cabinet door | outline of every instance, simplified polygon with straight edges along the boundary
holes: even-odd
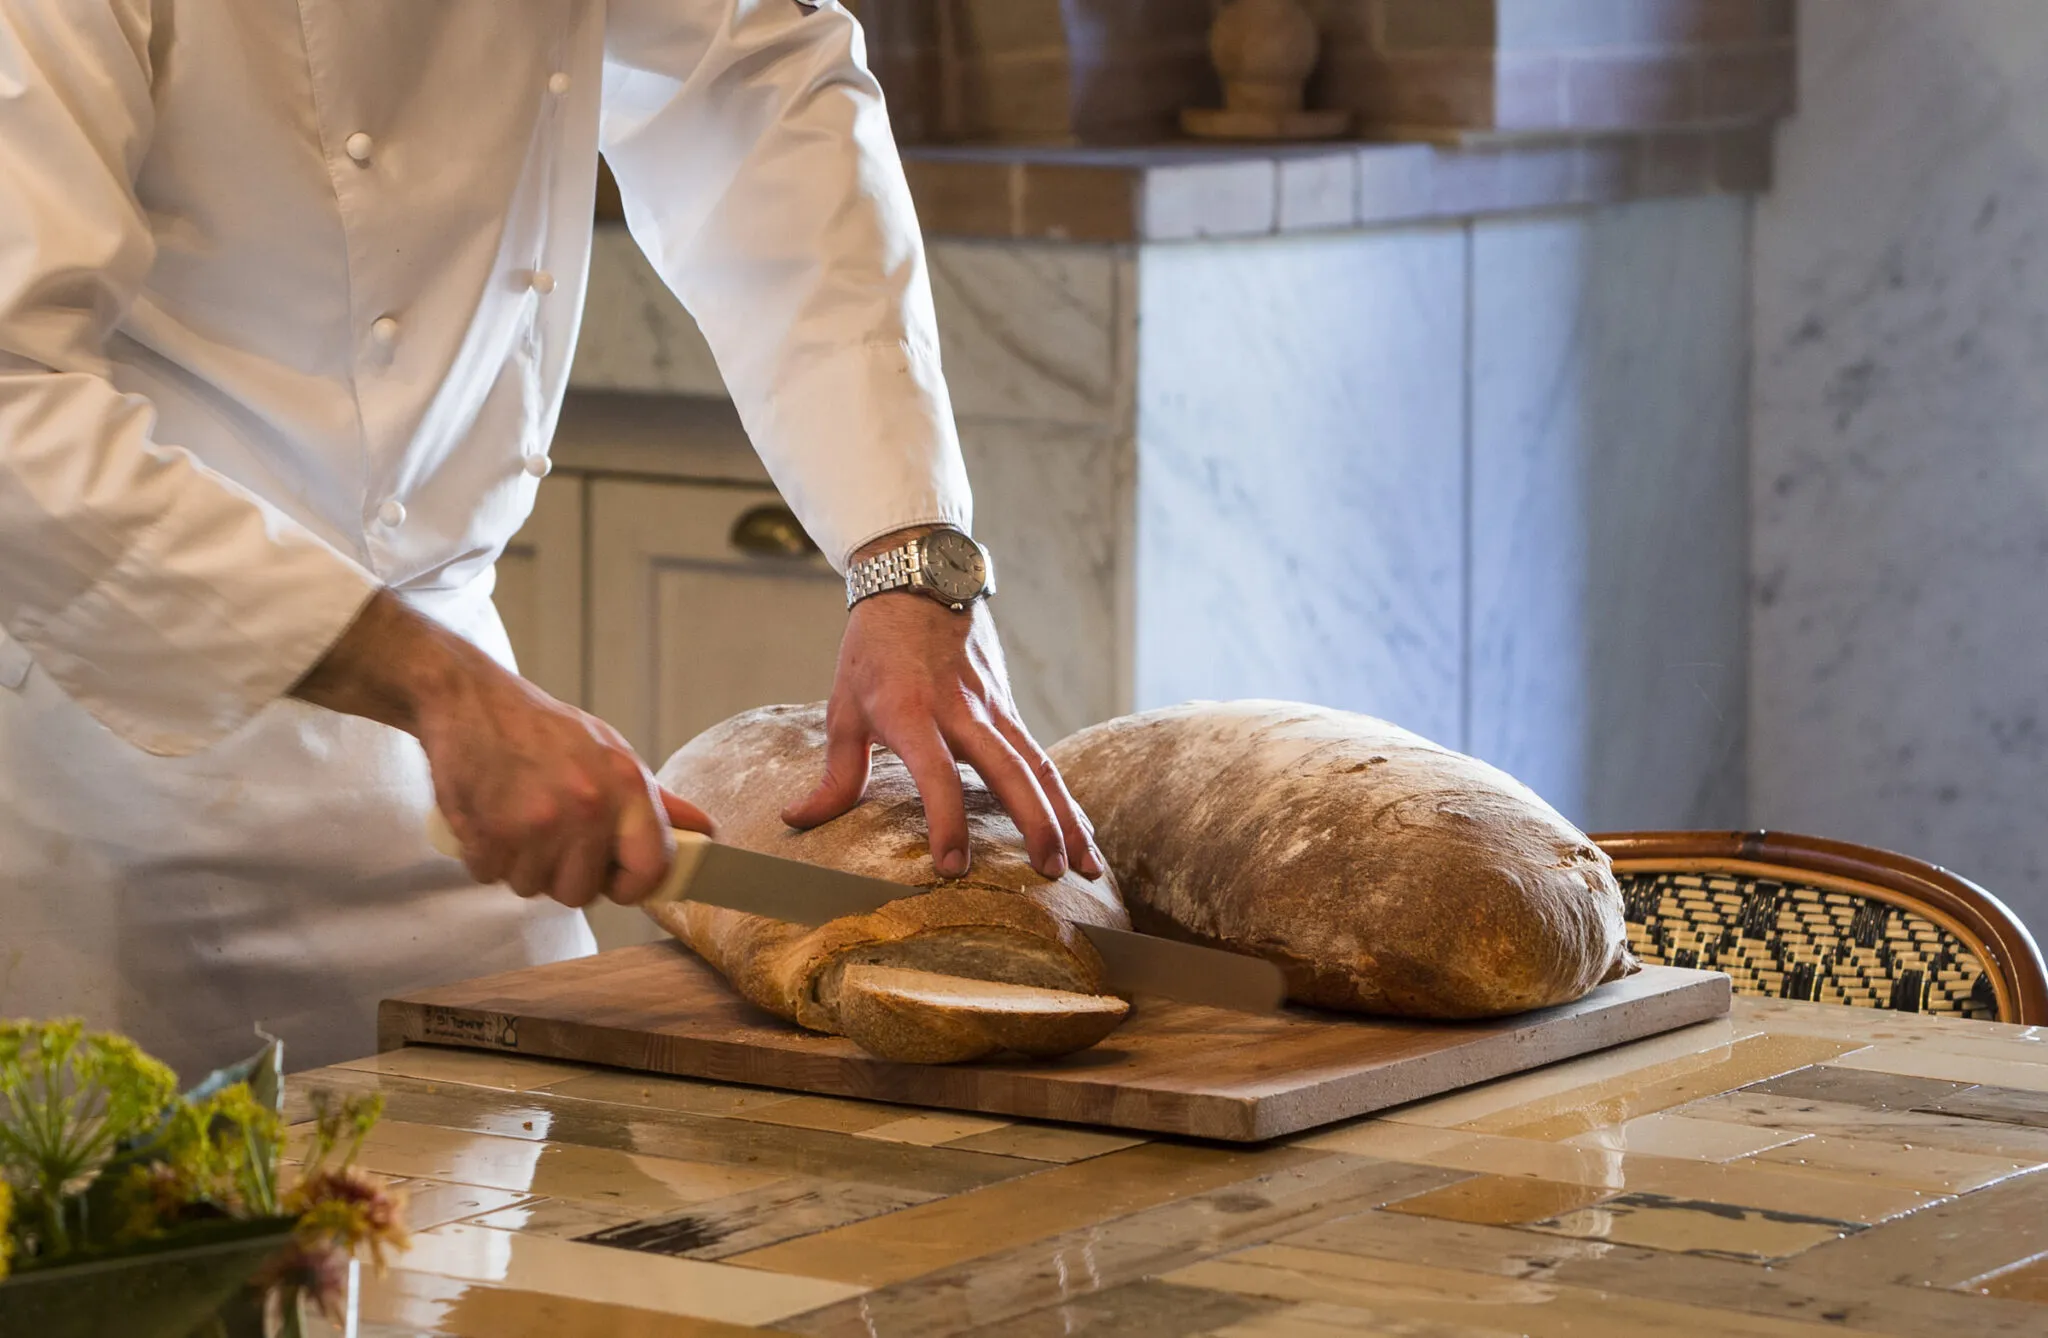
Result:
[[[619,729],[655,769],[694,734],[741,710],[765,704],[821,700],[829,693],[844,616],[843,584],[821,557],[773,551],[806,539],[772,488],[605,480],[590,483],[591,709]],[[586,912],[601,948],[658,939],[660,932],[639,912],[600,902]]]
[[[494,597],[523,675],[558,699],[579,705],[584,703],[586,596],[584,584],[584,481],[576,476],[557,473],[540,483],[533,512],[499,559]]]
[[[599,480],[591,483],[591,709],[622,731],[653,767],[704,728],[740,710],[763,704],[820,700],[828,694],[845,619],[843,584],[814,549],[791,555],[786,549],[809,542],[771,488]]]

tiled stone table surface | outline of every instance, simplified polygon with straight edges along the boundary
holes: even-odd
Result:
[[[363,1290],[362,1338],[435,1333],[490,1338],[729,1334],[758,1330],[819,1335],[1211,1335],[1251,1338],[1362,1332],[1444,1338],[1502,1335],[2037,1335],[2048,1332],[2048,1030],[1741,999],[1732,1018],[1257,1148],[1195,1145],[453,1051],[410,1049],[294,1078],[295,1118],[315,1087],[386,1092],[388,1114],[363,1154],[370,1169],[408,1181],[418,1238],[400,1266]]]

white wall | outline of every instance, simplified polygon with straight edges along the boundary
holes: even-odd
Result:
[[[1199,698],[1275,697],[1365,711],[1454,745],[1461,737],[1468,228],[1450,224],[1310,237],[1149,245],[1141,252],[1137,374],[1136,704],[1142,708]]]
[[[1485,221],[1475,229],[1474,294],[1470,750],[1518,776],[1592,831],[1734,827],[1742,818],[1746,671],[1747,275],[1749,200],[1724,197],[1647,202],[1585,214]]]
[[[2048,246],[2048,4],[2030,0],[1807,0],[1801,6],[1801,113],[1780,132],[1779,185],[1757,210],[1754,276],[1752,822],[1884,845],[1945,864],[1991,888],[2043,934],[2048,930]]]
[[[1142,707],[1195,697],[1288,696],[1377,714],[1507,768],[1589,830],[1736,826],[1742,818],[1747,542],[1745,523],[1748,200],[1723,196],[1315,237],[1146,246],[1139,258],[1136,697]]]

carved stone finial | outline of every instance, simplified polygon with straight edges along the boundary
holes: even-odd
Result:
[[[1182,115],[1183,130],[1200,137],[1244,139],[1317,139],[1341,134],[1350,124],[1350,113],[1340,110],[1305,110],[1305,88],[1319,56],[1320,39],[1313,19],[1300,0],[1229,0],[1219,12],[1210,35],[1211,56],[1225,88],[1224,109],[1186,109]]]

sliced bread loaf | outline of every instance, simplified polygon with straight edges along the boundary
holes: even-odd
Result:
[[[653,909],[655,920],[720,971],[750,1002],[812,1030],[848,1035],[842,1014],[842,978],[849,968],[889,966],[1022,987],[1098,995],[1104,986],[1102,961],[1073,922],[1128,929],[1129,922],[1110,876],[1096,883],[1073,873],[1048,881],[1031,868],[1020,833],[977,777],[963,771],[974,865],[962,880],[941,881],[930,857],[921,802],[907,769],[892,753],[876,752],[867,798],[854,811],[809,832],[787,828],[778,814],[814,786],[824,766],[824,707],[817,705],[761,708],[715,726],[677,752],[660,771],[661,783],[706,809],[727,844],[904,884],[906,898],[874,912],[808,928],[693,902]],[[1073,1028],[1025,1008],[1005,1045],[1031,1053],[1058,1053]],[[875,1035],[906,1036],[914,999],[891,1003],[899,1030]],[[948,1034],[951,1023],[934,1015],[934,1035]],[[901,1054],[906,1042],[888,1041]]]

